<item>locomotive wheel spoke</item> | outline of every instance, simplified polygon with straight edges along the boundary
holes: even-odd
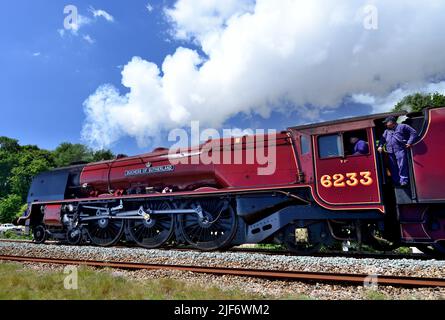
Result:
[[[174,232],[175,219],[173,214],[156,214],[148,219],[138,220],[129,220],[127,226],[127,230],[133,239],[139,246],[151,249],[160,247],[170,240]],[[174,208],[169,202],[159,201],[154,201],[145,205],[144,209],[148,211],[148,209],[153,210],[170,210]]]
[[[67,231],[67,233],[66,238],[69,244],[73,245],[77,245],[81,244],[83,238],[82,229],[77,227]]]
[[[188,205],[188,208],[192,208],[201,207],[204,219],[199,218],[197,214],[184,214],[179,217],[179,225],[181,233],[187,242],[194,247],[203,250],[216,250],[221,249],[230,244],[236,232],[237,226],[237,217],[235,212],[228,200],[212,199],[206,199],[193,202]]]
[[[113,220],[109,219],[106,223],[102,221],[90,221],[86,227],[87,233],[89,237],[93,244],[100,246],[110,246],[116,244],[120,239],[123,233],[124,227],[124,222],[120,220]]]
[[[41,244],[45,242],[47,238],[47,235],[45,227],[43,225],[39,225],[35,227],[34,226],[33,233],[34,242],[38,244]]]

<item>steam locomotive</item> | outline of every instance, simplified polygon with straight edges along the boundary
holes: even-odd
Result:
[[[445,255],[445,169],[443,162],[445,147],[441,140],[445,125],[445,108],[430,108],[418,113],[385,113],[293,127],[279,133],[210,140],[203,144],[174,152],[161,147],[148,154],[88,164],[80,164],[43,173],[33,178],[28,197],[28,211],[17,222],[31,229],[36,243],[42,243],[48,239],[56,239],[76,245],[86,241],[98,246],[111,246],[121,241],[131,242],[146,248],[172,247],[184,244],[202,250],[223,250],[240,244],[275,243],[285,245],[290,251],[305,254],[316,252],[323,246],[330,246],[346,241],[355,241],[384,251],[404,245],[415,246],[428,254]],[[384,131],[383,119],[391,114],[416,129],[420,138],[409,150],[410,183],[404,189],[393,184],[387,164],[387,154],[376,152],[377,141]],[[368,154],[354,154],[349,143],[350,137],[357,137],[369,144]],[[275,154],[264,163],[248,160],[259,149],[259,145],[266,154]],[[272,167],[271,173],[261,174],[266,165]],[[205,161],[203,154],[220,161]],[[242,161],[222,161],[237,156]]]

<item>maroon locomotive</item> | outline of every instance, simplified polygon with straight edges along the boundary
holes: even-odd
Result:
[[[445,254],[445,171],[442,161],[445,154],[445,147],[441,140],[445,124],[445,108],[432,108],[420,113],[399,113],[379,114],[288,128],[280,133],[261,136],[248,136],[211,140],[202,145],[173,153],[161,147],[147,154],[84,165],[76,165],[43,173],[34,178],[28,196],[29,210],[18,222],[32,228],[36,243],[41,243],[50,238],[62,240],[76,245],[86,240],[96,245],[109,246],[121,241],[133,242],[147,248],[185,244],[204,250],[215,250],[248,243],[284,243],[291,251],[303,254],[317,251],[322,245],[329,246],[339,242],[351,240],[381,249],[388,249],[403,245],[418,246],[424,253]],[[377,143],[384,130],[383,119],[389,115],[401,117],[419,133],[419,140],[411,147],[408,158],[410,174],[409,185],[403,188],[395,186],[389,176],[386,155],[376,152]],[[260,144],[266,154],[273,152],[275,156],[262,164],[248,160],[250,154],[257,149]],[[369,146],[367,153],[353,153],[349,141],[351,137],[358,137]],[[232,158],[237,152],[243,161],[203,161],[202,154],[210,154],[213,159]],[[273,167],[273,174],[258,174],[267,166]]]

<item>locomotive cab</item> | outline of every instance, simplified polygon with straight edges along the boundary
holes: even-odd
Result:
[[[353,121],[342,120],[313,125],[307,125],[291,128],[298,142],[302,172],[305,178],[305,182],[311,184],[314,200],[324,207],[333,210],[366,210],[384,213],[385,209],[382,201],[381,178],[378,156],[375,146],[374,117],[367,116]],[[354,144],[358,140],[366,148],[360,151],[354,150]],[[384,114],[380,117],[384,120]]]
[[[388,115],[404,116],[406,112],[388,113],[293,127],[289,129],[295,137],[297,151],[304,183],[308,183],[311,187],[311,193],[314,201],[320,206],[337,213],[326,217],[332,236],[337,239],[349,240],[347,237],[338,236],[339,232],[334,229],[350,229],[358,241],[368,239],[370,244],[379,249],[388,249],[399,244],[401,233],[397,204],[399,191],[392,182],[389,172],[385,154],[380,154],[377,150],[378,141],[385,130],[383,121]],[[413,124],[418,130],[424,126],[423,117],[419,114],[408,115],[404,120]],[[359,216],[361,226],[354,225],[357,216]],[[372,226],[371,230],[363,225]],[[408,192],[409,188],[401,192]],[[356,148],[356,144],[362,147]]]

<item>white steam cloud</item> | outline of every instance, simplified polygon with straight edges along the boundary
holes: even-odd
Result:
[[[201,125],[218,127],[238,113],[257,114],[267,118],[272,111],[288,112],[290,108],[299,111],[302,118],[316,118],[320,110],[335,109],[349,96],[355,101],[372,103],[376,112],[388,109],[399,96],[411,90],[433,86],[443,89],[443,83],[439,83],[445,76],[445,43],[441,34],[445,28],[445,1],[427,0],[420,2],[414,0],[336,1],[317,0],[305,1],[288,0],[228,1],[179,0],[173,7],[165,9],[164,13],[171,24],[173,37],[199,46],[201,51],[179,46],[174,54],[167,56],[160,67],[139,57],[132,58],[122,71],[122,84],[130,92],[123,95],[112,85],[103,85],[84,102],[86,118],[82,134],[84,140],[94,147],[106,147],[125,136],[133,136],[141,147],[164,130],[188,125],[192,119],[201,121]],[[378,17],[377,30],[365,28],[365,20],[369,25],[369,5],[375,6]]]

